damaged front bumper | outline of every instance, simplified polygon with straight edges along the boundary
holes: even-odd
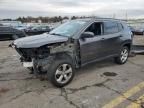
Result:
[[[49,67],[52,63],[54,59],[54,56],[49,56],[49,57],[41,59],[34,58],[33,57],[31,61],[26,61],[22,58],[20,58],[20,59],[22,63],[23,67],[29,68],[33,68],[34,73],[37,74],[43,72],[47,72]]]

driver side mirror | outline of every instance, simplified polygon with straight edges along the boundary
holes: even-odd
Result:
[[[94,33],[92,32],[85,32],[81,34],[81,38],[90,38],[94,37]]]

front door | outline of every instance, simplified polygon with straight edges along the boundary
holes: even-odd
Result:
[[[102,57],[101,54],[102,53],[104,49],[103,50],[101,43],[102,45],[101,41],[102,27],[102,23],[96,22],[92,24],[83,32],[92,32],[94,33],[94,37],[87,38],[81,39],[81,38],[79,39],[80,47],[80,51],[82,64],[85,64],[86,63]]]

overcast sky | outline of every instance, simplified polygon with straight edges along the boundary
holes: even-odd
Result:
[[[0,18],[15,18],[21,16],[49,16],[66,15],[70,16],[75,15],[86,15],[86,16],[90,15],[94,15],[102,17],[112,17],[114,13],[116,17],[117,18],[125,18],[127,13],[128,18],[144,18],[144,0],[0,0]]]

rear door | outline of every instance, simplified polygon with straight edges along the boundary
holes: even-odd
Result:
[[[102,48],[106,50],[102,50],[104,51],[102,54],[102,56],[106,56],[104,57],[114,55],[118,53],[121,39],[120,40],[121,36],[121,32],[119,30],[118,23],[115,21],[105,21],[104,24],[104,32],[102,36],[101,35],[102,39],[101,40],[102,44]]]

